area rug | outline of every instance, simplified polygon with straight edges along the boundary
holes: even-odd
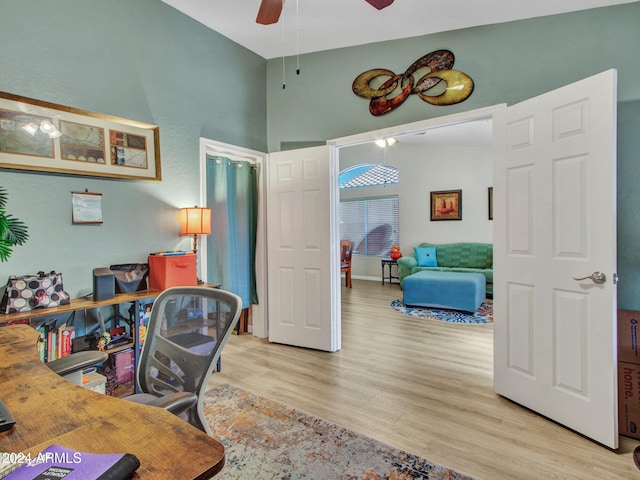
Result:
[[[395,310],[401,313],[415,317],[427,318],[444,321],[452,323],[477,324],[487,324],[493,322],[493,304],[491,299],[486,299],[477,310],[473,314],[459,311],[440,309],[436,309],[425,307],[406,307],[401,299],[391,300],[390,306]]]
[[[226,461],[225,466],[215,479],[245,479],[250,480],[275,479],[354,480],[358,479],[375,480],[381,479],[396,480],[420,479],[427,480],[472,480],[467,476],[313,416],[298,410],[227,384],[223,384],[207,391],[204,402],[204,413],[214,435],[225,447]]]

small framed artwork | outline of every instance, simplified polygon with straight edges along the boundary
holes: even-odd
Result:
[[[102,216],[102,194],[85,191],[86,192],[72,192],[72,224],[91,224],[98,225],[103,223]]]
[[[451,220],[462,220],[462,190],[449,190],[447,191],[435,191],[430,193],[431,213],[430,221]]]
[[[488,218],[489,220],[493,220],[493,187],[488,187]]]

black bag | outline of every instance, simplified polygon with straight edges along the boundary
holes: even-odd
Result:
[[[62,279],[62,274],[54,271],[47,273],[41,271],[36,275],[12,276],[9,277],[3,297],[0,303],[0,312],[4,314],[26,312],[36,309],[53,307],[70,304],[70,297],[68,293],[64,291]]]
[[[148,263],[130,263],[128,264],[111,265],[110,268],[114,275],[115,281],[115,293],[132,293],[148,289],[146,280],[149,274],[149,267]]]

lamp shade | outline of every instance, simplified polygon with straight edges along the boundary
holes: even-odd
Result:
[[[190,208],[181,208],[178,215],[178,218],[181,224],[180,235],[198,235],[211,234],[211,209],[194,206]]]

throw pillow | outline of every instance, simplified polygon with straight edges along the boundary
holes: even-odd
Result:
[[[416,259],[419,267],[436,267],[438,266],[435,247],[414,247],[414,251],[416,255]]]

